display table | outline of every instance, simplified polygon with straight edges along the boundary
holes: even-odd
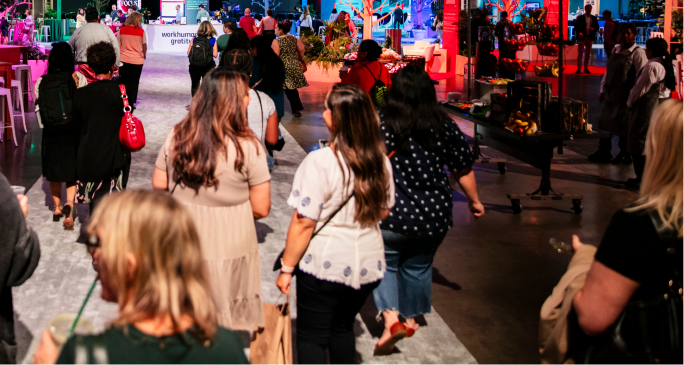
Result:
[[[446,103],[442,107],[459,117],[474,123],[474,143],[473,152],[476,157],[480,156],[480,144],[486,145],[540,169],[542,174],[540,185],[535,192],[527,194],[508,194],[514,213],[519,214],[522,210],[521,200],[525,199],[534,200],[552,200],[556,201],[571,200],[576,214],[580,214],[582,210],[581,202],[584,197],[578,194],[565,194],[555,193],[551,187],[550,175],[551,171],[551,162],[555,148],[561,155],[563,151],[563,141],[578,139],[589,139],[610,138],[610,133],[600,131],[586,132],[574,134],[566,133],[554,133],[542,132],[531,135],[522,135],[515,134],[506,129],[500,124],[494,123],[487,118],[473,116],[463,110]]]
[[[523,50],[517,52],[517,58],[527,61],[536,62],[550,63],[558,59],[558,56],[544,56],[539,54],[536,45],[526,45]],[[566,46],[563,51],[564,60],[569,60],[573,61],[576,60],[578,53],[578,48],[577,44],[572,46]]]
[[[196,34],[200,24],[178,25],[175,24],[171,25],[143,24],[142,26],[146,33],[148,51],[182,54],[187,54],[188,46]],[[224,34],[222,24],[215,24],[213,25],[217,32],[217,36]]]

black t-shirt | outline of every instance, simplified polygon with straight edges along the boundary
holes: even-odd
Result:
[[[666,293],[668,289],[668,283],[671,278],[668,262],[667,243],[661,240],[651,220],[650,216],[646,211],[628,212],[620,209],[613,217],[609,226],[606,231],[596,254],[595,259],[618,273],[635,281],[639,282],[640,286],[632,297],[630,301],[648,299]],[[675,269],[681,274],[683,265],[681,249],[683,245],[682,238],[678,238],[676,244],[678,260],[672,260],[677,263]]]

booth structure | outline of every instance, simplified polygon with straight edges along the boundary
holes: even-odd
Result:
[[[185,0],[172,0],[174,1],[160,0],[160,7],[161,19],[165,22],[172,22],[176,20],[176,6],[180,4],[181,10],[183,15],[181,16],[185,17]]]
[[[189,25],[180,25],[170,24],[164,25],[144,24],[143,27],[147,36],[147,46],[149,51],[171,53],[182,54],[186,54],[189,44],[196,35],[199,27],[194,21],[194,16]],[[213,24],[218,34],[223,34],[223,28],[222,24]]]

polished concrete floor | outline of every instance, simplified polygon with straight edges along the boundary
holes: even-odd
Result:
[[[540,174],[537,169],[509,157],[507,174],[500,175],[495,165],[475,165],[479,196],[488,212],[482,219],[474,220],[467,210],[465,198],[461,192],[454,192],[454,225],[437,253],[433,273],[433,316],[425,319],[425,346],[416,346],[415,340],[398,344],[402,353],[386,359],[358,358],[364,362],[469,362],[470,354],[480,363],[535,363],[539,361],[536,347],[539,308],[566,268],[569,257],[555,252],[548,244],[550,237],[568,242],[572,234],[579,234],[585,243],[598,244],[612,214],[635,199],[636,193],[624,189],[620,183],[632,175],[631,167],[589,164],[585,157],[595,149],[596,141],[568,141],[564,155],[557,155],[553,162],[552,183],[557,192],[585,194],[584,211],[580,216],[573,213],[569,202],[525,202],[522,214],[513,214],[506,193],[531,193],[539,184]],[[283,121],[291,151],[281,159],[274,178],[283,183],[277,187],[279,196],[287,193],[287,179],[293,172],[303,153],[315,149],[319,139],[329,137],[321,116],[324,99],[331,86],[328,82],[310,81],[310,87],[299,90],[305,109],[302,118],[292,118],[286,101],[286,116]],[[17,149],[7,141],[0,145],[0,169],[12,183],[31,188],[32,195],[47,202],[44,183],[40,175],[40,132],[32,115],[28,114],[29,134],[18,133],[20,145]],[[168,75],[161,75],[164,62],[182,62],[153,56],[158,67],[144,69],[141,94],[148,93],[150,101],[167,96],[177,103],[188,103],[172,89],[156,82],[168,81]],[[600,78],[569,75],[565,79],[567,96],[587,101],[590,109],[590,120],[597,117],[600,107],[596,99]],[[145,159],[150,159],[158,149],[159,138],[170,125],[162,105],[150,105],[140,116],[143,122],[160,120],[162,127],[149,138],[155,141]],[[277,211],[276,217],[266,222],[266,244],[284,234],[286,223]],[[362,311],[362,332],[377,336],[381,328],[371,320],[375,313],[370,300]],[[31,294],[41,289],[38,276],[26,289],[20,289],[19,302],[27,308],[34,306]],[[439,95],[463,89],[463,78],[451,78],[435,86]],[[140,174],[139,187],[147,186],[151,167],[138,161]],[[372,349],[373,338],[360,334],[359,351],[366,352]],[[61,237],[47,252],[54,255],[68,242]],[[463,131],[472,138],[472,124],[456,118]],[[508,157],[486,147],[483,152],[490,157]],[[459,357],[453,355],[453,347],[464,346],[467,351]],[[183,72],[181,84],[189,89],[189,77]],[[72,256],[79,256],[79,268],[87,263],[80,252]],[[45,230],[43,235],[56,236],[54,231]],[[444,340],[432,343],[433,335]],[[440,323],[444,323],[450,331],[444,332]],[[39,275],[55,275],[49,270]],[[78,286],[89,286],[89,279]],[[172,111],[180,114],[176,105]],[[38,218],[34,224],[44,224]],[[287,208],[278,205],[279,211]]]

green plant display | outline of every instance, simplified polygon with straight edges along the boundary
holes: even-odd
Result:
[[[49,7],[48,6],[45,10],[43,19],[56,19],[57,17],[57,13],[56,9],[53,9]]]
[[[677,42],[682,43],[683,37],[682,38],[683,32],[683,14],[681,10],[676,9],[672,11],[672,32],[674,33],[671,39],[673,42]]]
[[[390,36],[386,34],[384,44],[383,42],[382,47],[386,49],[390,49],[396,52],[397,50],[393,47],[392,46],[392,40]]]
[[[304,61],[308,64],[314,63],[318,66],[327,74],[330,69],[339,66],[343,61],[344,55],[351,52],[350,47],[351,41],[351,37],[338,37],[327,45],[317,36],[311,31],[305,31],[301,39],[305,49]],[[323,22],[328,29],[332,30],[333,34],[341,34],[343,30],[347,25],[330,23]]]

